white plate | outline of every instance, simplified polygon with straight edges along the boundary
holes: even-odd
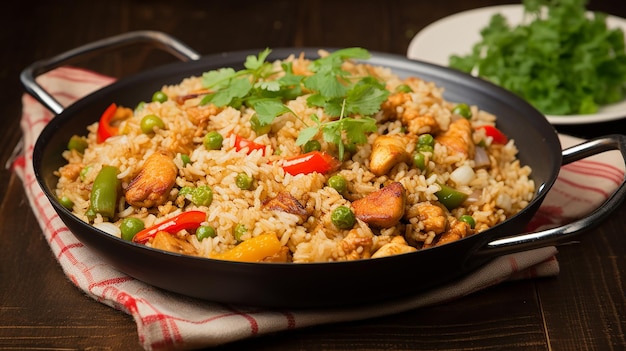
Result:
[[[481,40],[480,30],[487,26],[492,16],[497,13],[501,13],[512,27],[522,22],[523,14],[523,5],[503,5],[475,9],[448,16],[429,25],[419,32],[411,41],[407,53],[408,58],[419,60],[443,66],[448,66],[450,54],[465,55],[470,53],[474,44]],[[618,103],[602,106],[596,114],[558,116],[546,116],[551,124],[577,124],[602,122],[626,118],[626,100]],[[606,21],[608,28],[620,28],[626,33],[626,20],[619,17],[608,15]]]

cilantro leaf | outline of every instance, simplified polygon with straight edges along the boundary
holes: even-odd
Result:
[[[554,115],[588,114],[595,113],[601,105],[623,100],[626,96],[626,52],[624,46],[624,32],[620,29],[611,29],[607,27],[605,14],[597,12],[587,15],[586,0],[523,0],[526,21],[517,26],[510,26],[501,14],[493,15],[488,25],[481,30],[481,40],[474,44],[470,53],[466,55],[450,55],[449,66],[467,72],[472,72],[519,95],[545,114]]]
[[[291,112],[291,110],[279,100],[273,99],[260,99],[254,101],[251,103],[258,116],[259,120],[262,125],[266,125],[271,124],[275,117],[288,112]]]

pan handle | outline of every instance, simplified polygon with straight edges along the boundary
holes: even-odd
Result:
[[[40,75],[60,66],[71,59],[121,47],[139,43],[148,43],[171,54],[184,61],[197,60],[201,57],[200,54],[175,38],[161,32],[144,30],[130,32],[96,41],[65,52],[51,58],[37,61],[27,67],[21,72],[20,79],[22,84],[28,93],[44,105],[48,109],[57,115],[63,112],[64,108],[58,101],[37,83],[35,78]]]
[[[615,208],[621,204],[626,195],[626,173],[620,185],[612,195],[595,210],[583,218],[556,228],[498,239],[487,243],[475,253],[480,256],[488,256],[492,257],[517,252],[558,244],[571,239],[575,236],[596,226],[608,216]],[[568,164],[581,159],[610,150],[619,150],[626,164],[626,135],[615,134],[590,140],[563,150],[563,164]]]

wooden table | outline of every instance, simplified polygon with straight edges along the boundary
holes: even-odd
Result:
[[[0,76],[3,80],[0,148],[1,164],[5,165],[20,137],[21,89],[18,77],[20,71],[32,62],[101,38],[133,30],[150,29],[165,31],[183,40],[202,54],[252,48],[298,46],[319,46],[332,47],[361,46],[371,50],[404,54],[411,38],[426,25],[449,14],[476,7],[508,3],[495,0],[406,1],[323,0],[301,1],[278,0],[202,1],[150,1],[111,0],[54,2],[46,1],[13,2],[13,10],[1,11],[3,53],[0,57]],[[445,304],[372,320],[315,327],[262,337],[224,346],[224,350],[254,349],[345,350],[359,349],[432,350],[621,350],[626,349],[626,244],[626,205],[621,205],[605,223],[580,237],[580,243],[559,247],[561,272],[557,277],[506,283]],[[0,350],[29,349],[65,350],[74,349],[123,350],[140,349],[134,322],[130,316],[88,298],[66,278],[51,252],[30,209],[20,181],[12,171],[2,168],[0,179]],[[122,59],[95,60],[91,67],[103,73],[120,76],[134,72],[152,61],[140,54]],[[563,132],[586,137],[626,131],[626,120],[616,122],[558,129]],[[588,8],[626,17],[626,1],[593,0]]]

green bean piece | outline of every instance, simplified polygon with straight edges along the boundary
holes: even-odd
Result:
[[[81,181],[85,181],[86,177],[86,175],[89,171],[91,168],[91,166],[87,166],[83,168],[82,168],[80,172],[79,173],[79,178]]]
[[[271,130],[271,124],[263,124],[259,119],[257,115],[256,114],[251,117],[250,122],[252,130],[254,130],[257,135],[261,135],[269,133]]]
[[[143,117],[140,123],[140,127],[143,133],[145,134],[149,134],[154,133],[154,128],[164,129],[165,125],[162,119],[156,115],[152,114],[150,114]]]
[[[87,147],[88,147],[88,143],[87,142],[84,138],[77,135],[73,135],[70,139],[68,143],[67,148],[70,150],[74,150],[82,154]]]
[[[472,229],[476,228],[475,227],[475,220],[472,216],[468,215],[463,215],[458,219],[461,221],[467,223],[470,227]]]
[[[204,138],[203,141],[203,145],[209,150],[217,150],[221,149],[224,138],[223,137],[219,132],[215,131],[210,131],[212,132],[207,133]]]
[[[244,172],[240,172],[236,177],[236,180],[235,180],[237,187],[243,190],[247,190],[251,188],[252,187],[253,179],[251,176]]]
[[[461,205],[468,197],[468,195],[453,188],[440,183],[441,190],[435,193],[436,196],[441,203],[449,210],[455,209]]]
[[[234,230],[234,236],[237,241],[240,242],[243,236],[247,231],[247,229],[245,225],[240,223],[238,224],[237,224]]]
[[[339,193],[344,193],[347,189],[347,180],[342,176],[338,174],[331,176],[328,180],[328,185],[334,189]]]
[[[145,224],[141,219],[132,217],[128,217],[123,219],[120,225],[121,238],[127,241],[132,241],[133,238],[137,233],[145,228]]]
[[[306,153],[314,151],[320,151],[321,149],[321,143],[317,140],[313,139],[306,142],[303,146],[303,152]]]
[[[59,198],[59,203],[64,207],[67,209],[71,210],[73,208],[74,204],[74,202],[66,196],[61,196],[63,197]]]
[[[92,186],[90,199],[91,209],[96,213],[100,214],[105,217],[111,218],[114,216],[117,204],[118,195],[118,191],[120,187],[120,181],[117,177],[119,171],[115,166],[104,165],[96,177]]]
[[[459,104],[458,104],[453,108],[452,113],[459,115],[467,119],[471,119],[472,118],[472,114],[471,109],[466,103],[461,103]]]
[[[201,241],[207,238],[213,238],[217,235],[214,227],[208,225],[204,225],[199,227],[196,231],[196,236],[199,241]]]
[[[163,92],[161,91],[157,91],[153,94],[152,99],[152,101],[155,102],[160,102],[162,103],[167,101],[168,100],[168,96]]]
[[[212,202],[213,196],[213,192],[211,188],[205,185],[206,186],[200,186],[194,189],[191,194],[191,200],[195,205],[200,206],[209,206]]]
[[[94,208],[89,207],[85,213],[85,215],[90,222],[94,220],[96,216],[96,212],[92,209]]]
[[[340,206],[332,211],[331,216],[331,220],[334,225],[339,229],[349,229],[353,227],[356,222],[355,216],[351,209],[345,206]]]
[[[413,155],[413,162],[416,167],[422,171],[426,169],[426,156],[421,152],[415,152]]]

